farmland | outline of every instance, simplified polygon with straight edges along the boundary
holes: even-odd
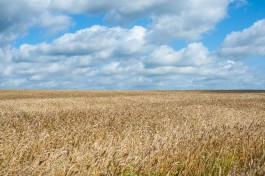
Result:
[[[0,175],[126,175],[130,176],[143,175],[265,175],[265,91],[54,91],[20,90],[0,90]]]

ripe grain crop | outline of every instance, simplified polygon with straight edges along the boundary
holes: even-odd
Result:
[[[265,175],[265,92],[261,91],[66,91],[0,90],[0,175],[125,175],[130,176],[145,175]]]

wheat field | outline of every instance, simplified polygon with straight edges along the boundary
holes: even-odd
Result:
[[[259,91],[54,91],[20,90],[0,90],[0,175],[68,175],[121,175],[130,176],[151,175],[155,176],[162,175],[265,175],[265,91]]]

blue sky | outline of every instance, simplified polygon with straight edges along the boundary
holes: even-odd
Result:
[[[85,89],[89,90],[140,89],[265,89],[265,2],[260,0],[221,0],[217,1],[207,0],[192,0],[182,1],[160,0],[135,0],[132,4],[131,1],[109,0],[16,0],[10,1],[0,0],[0,89]]]

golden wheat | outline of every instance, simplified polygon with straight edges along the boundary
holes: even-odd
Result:
[[[265,92],[207,91],[32,91],[0,90],[0,175],[126,175],[130,176],[139,175],[265,175]]]

